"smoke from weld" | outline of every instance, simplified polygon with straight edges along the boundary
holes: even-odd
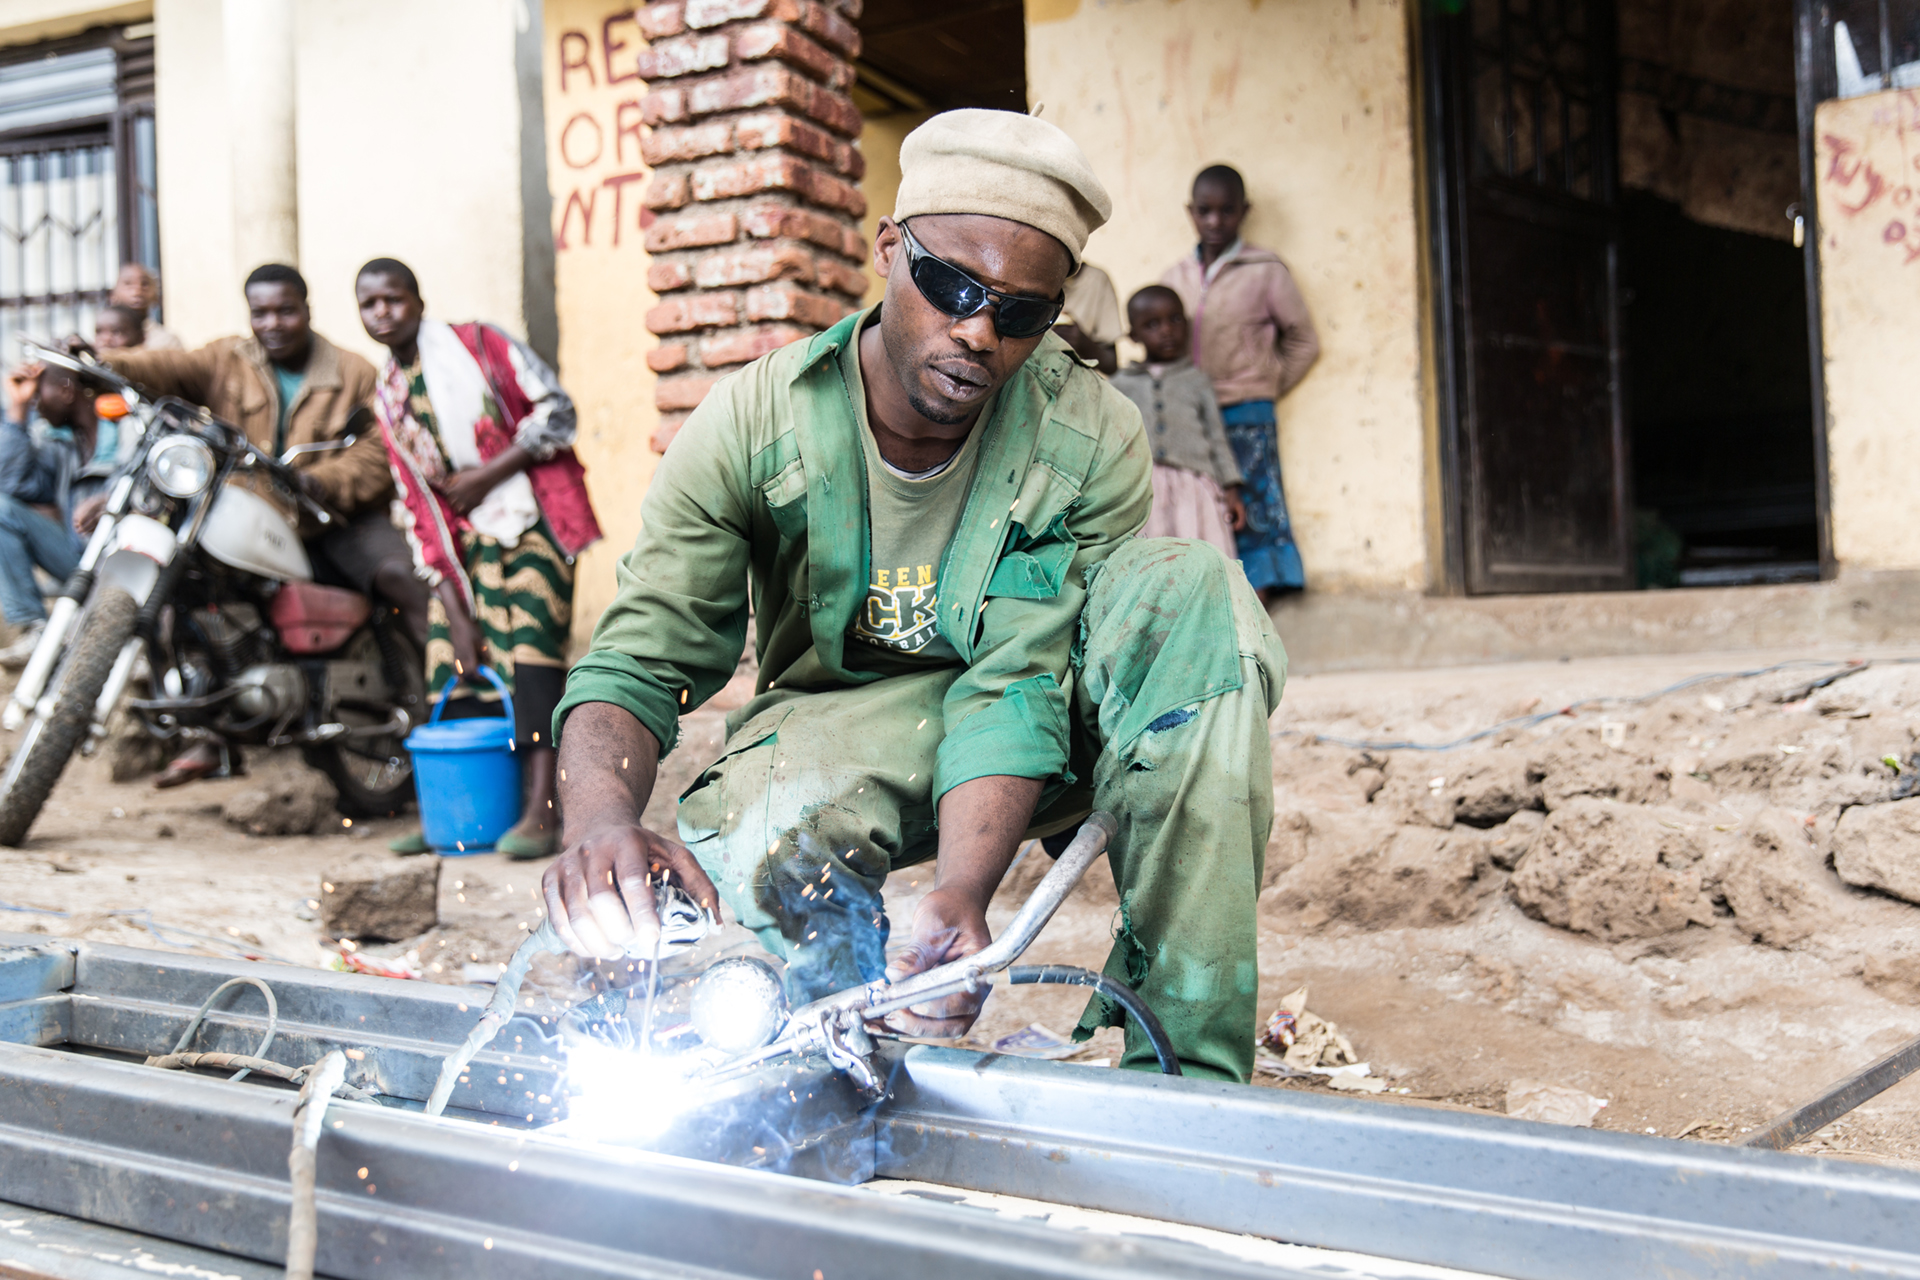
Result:
[[[788,948],[785,984],[789,1000],[795,1008],[821,997],[881,979],[886,971],[885,951],[890,929],[877,878],[866,876],[848,860],[857,853],[836,854],[810,830],[798,831],[786,856],[768,860],[766,881],[757,888],[758,905],[777,921]]]

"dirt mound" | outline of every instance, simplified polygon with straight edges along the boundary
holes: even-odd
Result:
[[[1771,807],[1719,840],[1720,888],[1740,927],[1758,942],[1784,948],[1803,943],[1832,928],[1847,910],[1847,895],[1826,867],[1823,853],[1815,844],[1806,821],[1785,810]]]
[[[1494,749],[1470,756],[1399,758],[1388,765],[1383,784],[1371,798],[1374,806],[1405,821],[1446,829],[1458,824],[1486,828],[1503,823],[1518,811],[1542,809],[1541,776],[1521,751]]]
[[[1835,870],[1849,884],[1881,891],[1911,902],[1920,903],[1920,797],[1883,804],[1863,805],[1847,809],[1837,822],[1832,841]]]
[[[1606,721],[1577,727],[1537,749],[1528,762],[1529,775],[1539,778],[1540,803],[1551,812],[1582,799],[1610,800],[1630,804],[1665,804],[1669,799],[1668,770],[1650,751],[1632,745],[1638,736],[1629,722]]]
[[[1577,797],[1561,802],[1547,818],[1539,834],[1512,874],[1512,894],[1522,909],[1538,919],[1611,942],[1662,935],[1683,929],[1689,924],[1712,925],[1716,918],[1709,889],[1714,869],[1699,818],[1680,810]]]
[[[1495,863],[1494,834],[1470,828],[1442,831],[1431,827],[1397,824],[1377,814],[1295,813],[1276,821],[1276,828],[1286,833],[1290,858],[1263,895],[1263,907],[1309,933],[1337,923],[1364,930],[1435,926],[1462,921],[1505,882],[1505,875]]]

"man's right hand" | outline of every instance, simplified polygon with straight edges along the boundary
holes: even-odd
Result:
[[[688,849],[635,823],[604,828],[571,845],[544,873],[542,882],[548,916],[563,941],[579,956],[603,960],[652,955],[659,938],[654,886],[659,876],[670,869],[685,891],[698,903],[720,918],[719,897],[714,885]]]
[[[6,374],[6,402],[8,421],[21,423],[25,421],[27,410],[38,390],[39,378],[44,369],[40,363],[28,361],[15,366]]]
[[[107,494],[98,494],[87,499],[75,508],[73,516],[73,526],[76,532],[84,537],[91,537],[106,506]]]

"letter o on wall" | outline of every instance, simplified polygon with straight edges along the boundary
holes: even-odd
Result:
[[[604,137],[602,128],[595,117],[589,112],[581,112],[572,117],[563,128],[560,137],[560,149],[563,160],[570,168],[582,169],[596,162],[604,150]],[[575,158],[575,145],[572,140],[575,135],[576,126],[583,122],[590,126],[594,137],[591,154],[581,158]]]

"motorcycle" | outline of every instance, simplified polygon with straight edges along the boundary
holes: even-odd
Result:
[[[153,736],[169,741],[301,747],[307,761],[335,783],[343,812],[371,816],[395,812],[413,795],[412,765],[403,741],[424,716],[424,661],[394,610],[358,593],[317,583],[297,527],[302,512],[324,528],[341,519],[305,493],[291,464],[299,456],[351,447],[355,437],[292,447],[275,460],[204,409],[167,396],[148,402],[126,380],[92,359],[24,342],[34,360],[72,370],[116,389],[128,410],[119,427],[137,440],[107,485],[105,505],[74,573],[64,586],[0,719],[7,730],[25,729],[0,781],[0,845],[19,846],[74,752],[90,756],[105,738],[109,719],[143,666],[152,696],[128,700],[129,709]]]

